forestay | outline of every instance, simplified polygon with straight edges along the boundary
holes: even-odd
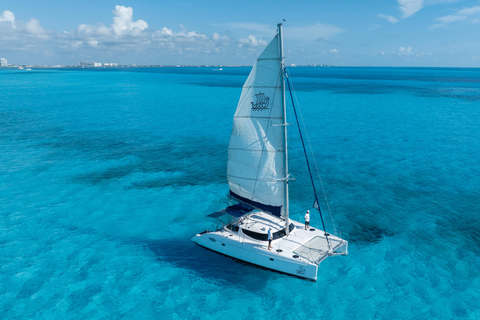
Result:
[[[231,194],[234,198],[270,212],[278,216],[284,213],[284,183],[285,173],[284,152],[285,152],[283,131],[284,117],[282,101],[282,68],[278,34],[270,43],[259,57],[244,85],[234,118],[228,154],[228,164],[227,175]]]

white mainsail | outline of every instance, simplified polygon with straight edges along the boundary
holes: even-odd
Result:
[[[282,60],[278,33],[259,57],[243,87],[242,93],[235,114],[228,152],[227,176],[231,195],[235,198],[266,210],[276,215],[283,214],[285,193],[285,157],[283,96],[282,87]]]

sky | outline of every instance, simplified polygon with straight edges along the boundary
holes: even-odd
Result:
[[[9,64],[28,65],[78,65],[81,60],[108,63],[150,65],[252,65],[258,55],[275,35],[277,23],[285,19],[283,26],[286,65],[395,66],[434,67],[480,67],[480,0],[298,0],[294,1],[274,0],[244,0],[240,1],[222,0],[137,0],[133,1],[107,0],[98,1],[88,0],[0,0],[0,57],[7,59]]]

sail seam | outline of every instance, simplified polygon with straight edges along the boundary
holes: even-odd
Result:
[[[247,118],[264,119],[275,119],[279,120],[278,119],[282,120],[282,118],[280,117],[268,117],[252,116],[236,116],[233,118]]]
[[[281,86],[277,85],[260,85],[253,83],[255,84],[247,85],[245,84],[241,87],[244,88],[280,88],[281,90]]]
[[[268,152],[283,152],[283,150],[267,150],[255,149],[239,148],[228,148],[228,150],[241,150],[245,151],[260,152],[265,152],[263,151]]]
[[[238,177],[240,176],[227,175],[227,177],[230,177],[238,179],[249,180],[256,181],[273,182],[277,182],[280,180],[278,179],[271,180],[269,179],[260,179],[250,178]]]
[[[258,58],[257,61],[266,61],[271,60],[276,61],[280,61],[283,59],[279,58]]]

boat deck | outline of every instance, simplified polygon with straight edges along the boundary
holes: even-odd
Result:
[[[242,220],[240,227],[254,232],[260,233],[267,234],[268,228],[272,227],[272,232],[276,232],[284,228],[284,222],[282,219],[275,217],[272,220],[272,216],[261,212],[256,212],[253,214],[248,216]]]
[[[337,254],[334,252],[345,245],[346,241],[333,235],[328,235],[328,242],[323,231],[312,227],[305,230],[304,224],[293,220],[289,221],[295,226],[288,236],[281,237],[272,241],[272,248],[271,252],[290,259],[292,257],[301,261],[318,264],[328,256]],[[266,235],[270,226],[273,233],[284,229],[284,220],[266,213],[260,212],[256,212],[252,214],[242,218],[238,224],[240,228]],[[242,243],[242,245],[249,245],[262,250],[268,250],[268,241],[257,240],[234,231],[224,228],[222,232],[227,232],[229,237]],[[346,254],[346,247],[344,252],[339,252],[338,254]]]

